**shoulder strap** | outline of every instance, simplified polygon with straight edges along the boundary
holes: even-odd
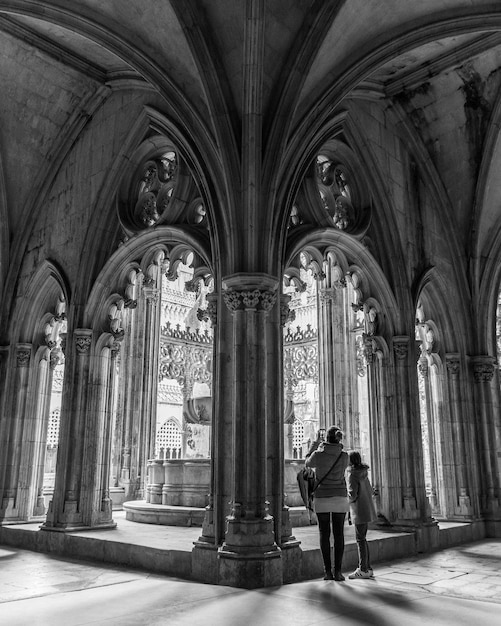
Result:
[[[336,459],[333,464],[320,480],[317,483],[313,489],[311,493],[313,493],[323,481],[327,476],[334,468],[338,462],[342,454],[342,450]]]

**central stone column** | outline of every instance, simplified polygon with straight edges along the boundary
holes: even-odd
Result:
[[[230,448],[233,452],[227,458],[232,477],[230,511],[226,519],[226,529],[223,544],[219,550],[219,583],[248,588],[282,585],[281,551],[275,539],[275,522],[269,506],[275,511],[282,507],[281,496],[284,469],[280,472],[271,452],[283,463],[283,437],[278,402],[283,403],[281,388],[277,383],[279,368],[279,343],[276,339],[279,325],[279,314],[275,304],[277,297],[278,281],[265,274],[237,274],[223,280],[223,298],[231,317],[232,337],[231,356],[227,363],[232,368],[220,382],[220,390],[230,399],[231,423]],[[223,450],[214,450],[215,455]]]

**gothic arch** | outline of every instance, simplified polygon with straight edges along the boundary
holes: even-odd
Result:
[[[55,264],[50,261],[45,260],[38,269],[30,284],[29,289],[11,318],[14,322],[12,336],[18,337],[19,341],[43,343],[41,322],[44,315],[55,310],[58,300],[62,294],[67,306],[70,301],[71,293],[64,274]]]
[[[118,214],[116,229],[109,230],[110,211],[117,211],[117,206],[123,199],[124,181],[142,156],[152,153],[164,146],[174,145],[186,162],[201,195],[202,202],[208,213],[209,230],[204,230],[187,224],[169,225],[179,236],[180,243],[187,240],[194,241],[197,237],[199,242],[194,248],[201,247],[205,249],[204,257],[209,260],[221,258],[220,250],[224,243],[223,239],[218,239],[213,224],[226,224],[227,217],[217,207],[224,206],[224,202],[216,202],[217,188],[212,181],[217,181],[219,177],[215,152],[208,159],[200,154],[199,146],[173,119],[149,106],[144,106],[142,115],[136,121],[109,171],[94,209],[94,227],[87,230],[85,249],[90,250],[86,256],[87,262],[76,290],[85,300],[90,291],[96,276],[109,261],[104,256],[116,242],[118,231]],[[158,237],[159,229],[168,227],[160,225],[154,227]],[[160,134],[145,138],[149,132],[154,131]],[[131,238],[143,236],[144,232]],[[211,150],[216,150],[215,146],[211,146]],[[213,265],[207,261],[206,265]],[[228,223],[225,228],[230,228]]]
[[[369,291],[367,297],[371,295],[376,297],[385,314],[386,321],[385,326],[390,336],[405,329],[405,322],[393,292],[384,274],[376,261],[364,245],[353,238],[333,229],[324,229],[320,230],[313,230],[292,242],[287,255],[288,262],[287,266],[291,265],[294,258],[304,250],[316,250],[323,260],[323,248],[335,249],[337,254],[341,253],[350,265],[347,269],[352,266],[360,268],[362,275],[366,278]]]
[[[119,283],[119,277],[122,282],[124,277],[137,263],[137,267],[143,271],[142,262],[144,258],[151,259],[155,254],[168,250],[169,245],[173,243],[173,248],[177,248],[178,255],[182,255],[188,250],[193,250],[204,265],[210,267],[210,255],[207,247],[200,243],[199,239],[179,227],[172,227],[160,226],[153,230],[140,233],[126,242],[114,252],[96,280],[88,300],[84,315],[84,326],[91,326],[93,320],[103,314],[102,303],[113,293],[121,294],[125,286]]]
[[[464,332],[459,333],[458,329],[469,328],[469,321],[460,300],[455,292],[449,288],[446,280],[439,274],[435,268],[429,268],[420,279],[415,289],[416,297],[414,307],[416,308],[420,300],[422,304],[427,318],[431,318],[440,329],[440,333],[443,338],[442,343],[444,351],[451,352],[458,351],[465,354],[472,349],[474,338],[466,336]]]

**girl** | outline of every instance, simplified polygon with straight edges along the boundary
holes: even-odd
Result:
[[[350,507],[351,520],[355,526],[356,538],[358,550],[359,562],[359,566],[349,577],[350,579],[365,578],[369,578],[373,577],[373,571],[370,564],[369,546],[366,537],[369,522],[376,519],[376,511],[372,498],[373,490],[368,477],[368,472],[369,466],[363,463],[359,452],[354,451],[349,454],[349,465],[346,470],[345,476]]]

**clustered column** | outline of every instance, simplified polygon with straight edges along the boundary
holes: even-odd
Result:
[[[231,317],[226,319],[227,330],[226,341],[232,341],[225,368],[227,376],[218,376],[219,391],[229,398],[223,410],[229,410],[231,419],[230,454],[226,456],[225,472],[230,472],[233,477],[231,488],[231,509],[226,521],[225,540],[219,551],[219,581],[223,584],[251,587],[268,586],[282,583],[282,569],[280,549],[275,538],[275,519],[270,513],[270,499],[273,499],[272,510],[282,509],[283,469],[283,396],[277,393],[280,352],[278,307],[274,309],[277,298],[278,281],[266,275],[237,275],[227,278],[223,283],[223,298]],[[225,454],[219,440],[214,455]]]
[[[494,378],[495,358],[488,356],[477,356],[472,358],[473,371],[475,383],[475,389],[477,412],[477,418],[481,431],[479,457],[483,470],[480,482],[482,507],[489,517],[498,519],[501,513],[500,506],[499,462],[497,445],[501,437],[499,417],[496,421],[491,384]]]
[[[469,495],[467,466],[469,456],[466,449],[466,437],[463,413],[463,406],[461,394],[460,367],[460,360],[458,354],[446,354],[446,361],[448,380],[449,402],[450,409],[453,459],[455,470],[456,493],[454,513],[456,517],[466,518],[470,518],[473,513]]]
[[[400,467],[403,503],[400,522],[405,523],[412,523],[426,516],[427,503],[425,494],[421,426],[417,406],[417,388],[413,394],[411,387],[411,381],[409,349],[409,336],[394,336],[393,341],[393,347],[395,359],[395,408],[397,415],[399,433]],[[414,373],[412,379],[416,378]]]

